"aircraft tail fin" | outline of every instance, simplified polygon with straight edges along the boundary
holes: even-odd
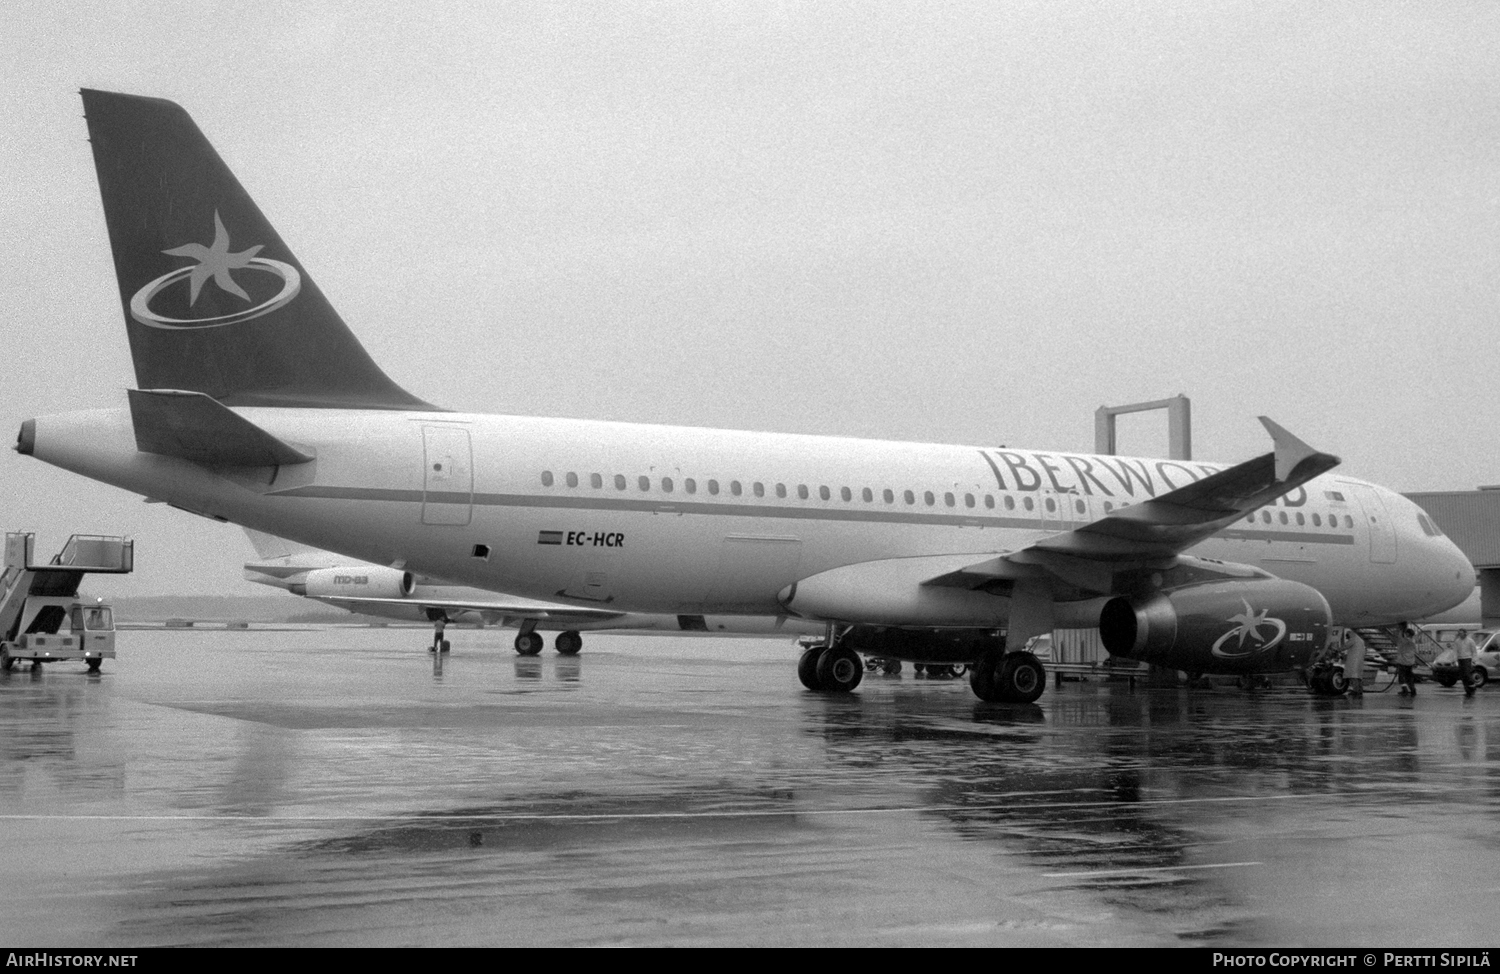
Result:
[[[143,389],[172,389],[203,393],[227,405],[434,410],[393,382],[372,360],[187,113],[167,100],[83,89],[82,96],[138,384]]]

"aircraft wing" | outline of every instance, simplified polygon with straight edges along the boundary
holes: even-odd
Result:
[[[783,606],[807,618],[845,620],[897,626],[923,625],[983,628],[999,624],[998,594],[1031,605],[1072,602],[1120,593],[1122,585],[1134,585],[1142,571],[1172,572],[1181,577],[1239,577],[1259,570],[1185,557],[1181,553],[1247,514],[1336,466],[1339,458],[1315,450],[1266,418],[1261,419],[1275,442],[1273,451],[1141,503],[1122,508],[1101,519],[1010,552],[936,555],[849,564],[802,579],[779,593]],[[1052,628],[1038,621],[1037,633]]]
[[[394,598],[355,596],[315,596],[318,600],[356,612],[382,607],[396,607],[423,612],[427,610],[468,611],[482,613],[488,617],[560,622],[594,623],[619,618],[626,614],[622,611],[569,606],[560,604],[520,599],[498,600],[427,599],[418,597]]]
[[[929,579],[925,584],[975,587],[988,579],[1036,577],[1037,568],[1085,591],[1109,593],[1114,572],[1132,568],[1170,565],[1179,553],[1213,535],[1246,514],[1273,501],[1338,465],[1339,457],[1317,451],[1266,417],[1259,418],[1273,438],[1274,450],[1163,495],[1119,510],[1084,526],[1043,539],[1027,547]]]

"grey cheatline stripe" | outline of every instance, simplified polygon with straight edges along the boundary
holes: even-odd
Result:
[[[780,519],[988,527],[1044,530],[1042,517],[1027,518],[965,513],[925,513],[910,511],[804,508],[729,502],[687,502],[599,497],[544,496],[490,493],[427,492],[411,490],[313,485],[269,492],[266,496],[406,503],[471,503],[476,506],[607,512],[620,511],[665,514],[693,514]],[[1271,540],[1318,544],[1354,545],[1354,536],[1293,531],[1225,529],[1217,536],[1237,540]],[[1083,526],[1076,522],[1048,518],[1047,524],[1050,528]]]

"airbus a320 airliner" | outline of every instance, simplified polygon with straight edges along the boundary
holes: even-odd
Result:
[[[1259,673],[1301,666],[1326,643],[1330,625],[1371,626],[1430,615],[1462,601],[1474,588],[1473,566],[1416,506],[1386,488],[1329,473],[1339,462],[1264,419],[1274,450],[1233,466],[1114,456],[445,412],[402,390],[376,366],[187,114],[170,101],[86,90],[82,94],[139,389],[128,390],[128,407],[37,417],[21,425],[18,452],[184,509],[367,561],[493,591],[581,606],[667,614],[787,615],[826,624],[823,643],[804,652],[798,673],[809,690],[845,693],[861,681],[860,652],[921,662],[969,662],[973,691],[985,701],[1034,701],[1046,685],[1042,664],[1020,647],[1053,627],[1098,627],[1110,653],[1197,673]]]

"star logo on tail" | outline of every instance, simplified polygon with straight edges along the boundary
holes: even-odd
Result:
[[[203,285],[210,277],[219,288],[246,301],[250,300],[249,296],[232,278],[230,270],[250,268],[252,260],[264,246],[258,245],[237,253],[229,251],[229,236],[216,209],[214,215],[215,233],[213,243],[208,246],[196,243],[191,243],[163,251],[167,255],[191,257],[199,262],[197,266],[190,269],[190,306],[196,303]]]
[[[141,324],[156,328],[173,330],[222,326],[239,323],[268,314],[284,306],[299,293],[301,280],[299,271],[288,263],[258,256],[264,245],[257,245],[238,251],[231,250],[230,236],[216,208],[213,215],[214,235],[211,244],[191,242],[162,251],[165,255],[192,258],[195,264],[171,271],[146,284],[133,295],[129,303],[131,317]],[[153,299],[169,288],[186,282],[188,290],[187,309],[195,308],[205,285],[211,280],[217,288],[248,303],[255,301],[234,277],[234,272],[269,275],[280,280],[280,290],[270,298],[238,311],[202,317],[171,317],[151,307]]]

